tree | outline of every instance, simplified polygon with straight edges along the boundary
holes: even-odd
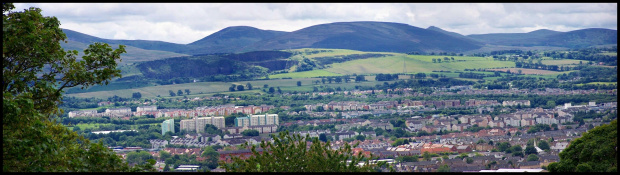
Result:
[[[365,78],[365,76],[361,75],[357,75],[355,79],[356,84],[358,82],[366,81]]]
[[[223,131],[217,128],[215,125],[211,124],[205,124],[204,129],[204,133],[210,134],[214,134],[222,136],[224,135]]]
[[[497,147],[500,152],[503,152],[508,150],[511,146],[509,142],[502,142],[498,143]]]
[[[442,165],[437,169],[437,172],[449,172],[451,171],[450,167],[446,164]]]
[[[206,149],[202,152],[201,157],[205,158],[206,163],[208,168],[213,169],[217,168],[219,159],[219,154],[213,147],[209,146],[204,148]]]
[[[325,133],[321,133],[320,135],[319,133],[319,140],[325,142],[327,142],[327,137]]]
[[[364,135],[357,135],[355,138],[355,139],[363,142],[366,138]]]
[[[551,172],[582,172],[586,171],[599,172],[617,172],[617,118],[608,124],[604,124],[596,127],[583,134],[582,137],[576,139],[571,142],[568,147],[559,153],[560,160],[559,162],[555,162],[548,165],[548,170]]]
[[[275,92],[275,88],[274,87],[270,87],[269,89],[269,93],[274,93]]]
[[[246,87],[249,89],[247,90],[252,90],[253,88],[251,84],[251,83],[248,82],[246,85]]]
[[[179,96],[182,96],[183,95],[183,91],[179,89],[177,92],[178,97]]]
[[[243,91],[244,90],[244,86],[242,85],[237,85],[237,87],[236,87],[238,91]]]
[[[142,95],[141,94],[140,92],[136,92],[132,94],[132,98],[140,99]]]
[[[342,77],[336,77],[335,80],[336,83],[341,83],[342,81]]]
[[[188,89],[183,90],[185,91],[186,95],[189,95],[191,91]]]
[[[374,170],[374,168],[382,165],[369,164],[370,158],[365,157],[360,151],[357,155],[353,154],[351,145],[346,144],[335,150],[331,150],[329,142],[320,142],[317,138],[313,138],[308,150],[306,138],[297,134],[293,135],[289,135],[288,131],[279,132],[278,136],[272,135],[273,143],[264,140],[260,142],[260,147],[264,150],[261,152],[257,151],[255,145],[251,146],[252,155],[244,160],[238,157],[231,157],[232,163],[219,162],[227,172],[369,172]],[[364,166],[356,166],[360,162],[364,162]],[[347,160],[352,160],[348,164]],[[247,143],[243,145],[247,146]]]
[[[554,108],[556,105],[555,101],[551,100],[549,100],[548,102],[547,100],[546,107],[549,108]]]
[[[469,164],[470,164],[474,162],[473,158],[469,157],[466,158],[466,163]]]
[[[528,156],[527,161],[538,161],[539,159],[539,157],[535,154],[531,154],[529,155]]]
[[[539,141],[537,145],[540,149],[545,150],[549,150],[550,148],[550,146],[548,142],[543,140],[541,141]]]
[[[277,87],[277,89],[278,93],[282,94],[282,92],[280,88],[281,87]]]
[[[127,153],[126,157],[126,161],[131,164],[140,164],[145,162],[149,159],[152,159],[153,157],[151,154],[145,151],[141,151],[139,152],[131,152]]]
[[[229,91],[234,92],[236,87],[238,87],[234,84],[233,84],[229,87]]]
[[[297,86],[301,86],[302,84],[302,82],[301,81],[297,81]]]
[[[264,84],[263,87],[264,89],[265,87],[265,89],[269,87],[268,84]]]
[[[161,150],[159,153],[159,157],[160,161],[164,161],[169,158],[173,156],[168,152],[164,150]]]
[[[430,153],[427,151],[425,151],[422,156],[423,158],[423,160],[428,161],[430,161],[432,157]]]
[[[525,155],[536,154],[537,154],[537,151],[534,146],[526,146],[525,153]]]
[[[103,146],[102,142],[94,143],[66,127],[56,120],[57,116],[63,112],[57,107],[62,101],[64,89],[79,86],[86,88],[95,85],[107,84],[112,78],[121,76],[120,71],[116,67],[122,53],[126,53],[123,44],[114,50],[107,44],[97,42],[90,45],[85,49],[81,60],[77,61],[77,51],[66,51],[61,48],[60,42],[65,40],[66,36],[59,27],[60,23],[56,17],[45,17],[41,15],[41,9],[32,7],[21,12],[12,11],[15,6],[11,3],[3,3],[3,105],[3,172],[52,172],[63,171],[84,172],[107,171],[131,171],[154,170],[152,167],[142,166],[131,167],[111,150]]]
[[[242,135],[247,136],[258,136],[259,134],[260,133],[256,130],[250,129],[249,130],[245,130],[241,132]]]
[[[169,93],[171,97],[173,97],[177,95],[171,90],[169,90]]]

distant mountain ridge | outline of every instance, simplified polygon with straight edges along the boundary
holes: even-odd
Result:
[[[225,28],[213,34],[201,39],[194,42],[188,44],[188,46],[195,46],[196,50],[190,50],[185,51],[186,53],[201,52],[199,50],[207,50],[211,53],[222,53],[233,52],[241,48],[252,44],[262,40],[269,39],[289,32],[267,30],[263,30],[252,27],[246,26],[235,26]]]
[[[405,53],[414,51],[423,52],[463,52],[477,49],[487,45],[508,46],[551,46],[571,48],[587,47],[596,45],[617,44],[617,30],[592,28],[565,32],[561,32],[543,29],[525,33],[501,33],[464,35],[444,30],[434,26],[425,29],[406,24],[389,22],[360,21],[362,22],[339,22],[315,25],[291,32],[264,30],[247,26],[236,26],[228,27],[189,44],[178,44],[160,41],[136,40],[122,40],[104,39],[69,30],[63,29],[70,41],[87,44],[94,42],[104,42],[112,44],[122,44],[146,50],[153,50],[170,52],[187,55],[211,54],[216,53],[239,53],[255,51],[281,50],[303,48],[322,48],[347,49],[363,51],[396,52]]]

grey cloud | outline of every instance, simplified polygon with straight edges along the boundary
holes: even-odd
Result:
[[[617,29],[617,4],[613,3],[555,3],[444,3],[440,4],[422,3],[288,3],[225,3],[221,4],[209,3],[114,3],[93,4],[85,3],[72,4],[46,3],[29,4],[16,3],[17,11],[32,6],[42,7],[44,15],[58,17],[63,27],[103,38],[120,39],[136,39],[159,40],[177,43],[189,43],[229,26],[250,26],[267,30],[292,31],[319,24],[336,22],[357,21],[382,21],[403,23],[422,28],[434,26],[466,35],[468,34],[529,32],[529,30],[543,28],[562,31],[595,27]]]

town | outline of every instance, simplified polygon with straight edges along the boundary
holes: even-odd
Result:
[[[541,90],[514,89],[508,90],[474,90],[469,87],[458,87],[458,92],[452,92],[448,89],[439,89],[431,94],[420,94],[407,89],[388,89],[386,94],[377,90],[375,97],[379,99],[389,99],[371,103],[356,101],[333,101],[326,104],[319,103],[303,105],[303,110],[294,111],[288,106],[259,105],[237,106],[233,104],[195,107],[194,109],[158,109],[156,100],[142,102],[133,112],[131,108],[110,108],[100,113],[95,110],[69,111],[68,118],[87,118],[108,117],[126,121],[135,116],[150,116],[166,120],[161,123],[161,135],[172,135],[171,139],[149,139],[150,147],[135,147],[109,146],[126,159],[127,154],[136,150],[148,151],[153,157],[158,157],[162,150],[173,155],[193,156],[197,160],[203,160],[201,148],[215,146],[219,155],[219,161],[230,162],[230,156],[248,157],[252,152],[244,144],[255,145],[264,140],[271,141],[270,134],[288,130],[293,134],[318,138],[323,141],[330,141],[331,149],[337,149],[345,143],[352,144],[359,143],[353,150],[368,156],[373,155],[380,161],[388,161],[398,172],[434,172],[443,165],[448,165],[453,172],[476,172],[506,168],[529,169],[540,169],[553,162],[559,161],[558,153],[567,147],[571,141],[593,127],[609,122],[610,118],[585,119],[583,123],[575,122],[575,115],[595,113],[601,116],[616,113],[617,102],[598,103],[593,101],[581,105],[565,104],[546,109],[539,107],[531,108],[529,100],[505,100],[500,103],[496,100],[405,100],[388,101],[393,98],[417,96],[448,96],[460,94],[508,94],[519,93],[523,94],[550,95],[598,94],[615,95],[616,91],[602,90],[565,90],[548,88]],[[354,90],[354,91],[307,93],[312,96],[332,96],[336,94],[343,94],[352,98],[363,98],[376,93],[372,90],[366,91]],[[452,115],[438,114],[425,115],[425,112],[439,109],[471,110],[475,114],[456,114]],[[280,109],[280,114],[290,116],[302,115],[309,116],[308,120],[281,122],[278,114],[270,113],[276,109]],[[200,166],[194,165],[174,165],[175,171],[194,171]],[[232,126],[226,124],[225,115],[238,114]],[[207,123],[220,130],[219,134],[204,132]],[[220,100],[233,97],[226,96],[198,98],[189,100]],[[167,166],[164,160],[158,159],[157,166],[161,172]],[[111,105],[113,102],[99,102],[100,106]],[[257,131],[256,135],[245,134],[244,131]],[[281,96],[304,95],[286,93]],[[175,133],[175,122],[178,128],[181,133]],[[122,132],[131,130],[117,130],[108,132]],[[215,169],[211,171],[224,171],[221,169]],[[533,154],[537,156],[524,156]],[[395,118],[389,116],[401,116]]]

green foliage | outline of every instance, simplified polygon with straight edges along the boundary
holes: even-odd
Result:
[[[21,12],[11,12],[14,7],[12,3],[3,3],[3,145],[3,172],[68,172],[137,171],[155,171],[152,166],[155,162],[150,161],[142,166],[130,167],[111,150],[99,143],[93,143],[59,123],[55,117],[63,111],[58,111],[58,105],[61,101],[63,88],[79,86],[85,88],[98,84],[107,84],[110,79],[120,76],[120,70],[116,69],[116,61],[120,61],[120,54],[125,53],[124,46],[120,45],[118,49],[114,50],[106,43],[94,43],[85,50],[81,61],[76,60],[77,51],[64,52],[59,43],[67,37],[59,27],[60,23],[56,17],[45,17],[41,15],[41,9],[32,7]]]
[[[497,147],[498,151],[502,152],[506,151],[507,154],[508,153],[509,153],[511,152],[507,152],[507,151],[507,149],[508,151],[511,146],[509,142],[501,142],[499,143],[498,143]]]
[[[526,146],[525,153],[525,155],[536,154],[537,154],[537,151],[534,146]]]
[[[224,166],[227,172],[369,172],[374,170],[377,165],[370,164],[367,158],[364,166],[358,167],[357,164],[365,158],[361,152],[357,155],[353,155],[352,147],[345,143],[345,145],[336,150],[332,150],[329,146],[329,142],[325,143],[321,142],[316,138],[313,138],[312,144],[307,148],[306,138],[299,135],[291,135],[287,132],[280,132],[278,136],[272,135],[273,142],[261,141],[260,146],[264,151],[260,154],[254,145],[251,147],[252,155],[244,160],[237,157],[232,157],[233,163],[228,163],[220,162],[220,165]],[[348,164],[347,160],[352,160]]]
[[[393,148],[394,147],[405,144],[409,144],[409,143],[408,139],[399,139],[401,138],[397,139],[392,143]]]
[[[617,120],[613,120],[610,124],[605,124],[594,128],[583,134],[583,136],[572,141],[568,147],[559,154],[560,158],[559,162],[549,164],[548,168],[550,172],[617,172],[617,150],[614,149],[617,147]]]
[[[528,156],[527,161],[538,161],[539,159],[539,157],[535,154],[531,154],[529,155]]]
[[[466,163],[469,164],[470,164],[474,162],[473,158],[469,157],[466,158]]]
[[[543,150],[549,150],[550,148],[550,146],[548,142],[543,140],[541,142],[540,140],[537,144],[538,147]]]
[[[138,152],[131,152],[127,153],[126,157],[126,161],[130,164],[138,164],[146,162],[149,159],[153,159],[153,156],[148,152],[144,151],[140,151]]]
[[[406,156],[400,156],[395,159],[399,162],[418,162],[418,160],[419,156],[416,155],[412,156],[408,156],[404,155]]]
[[[210,147],[205,147],[205,149],[202,153],[201,156],[205,158],[206,164],[208,168],[213,169],[217,168],[219,159],[219,154],[214,148]]]
[[[211,124],[206,124],[204,128],[204,132],[208,134],[214,134],[222,136],[224,135],[224,132],[223,131],[219,129],[215,126]]]
[[[432,155],[427,151],[425,151],[422,156],[423,158],[423,160],[428,161],[430,161],[432,157]]]
[[[169,158],[173,156],[168,152],[164,150],[161,150],[159,153],[159,157],[160,161],[164,161]]]
[[[357,135],[355,138],[355,140],[363,141],[367,138],[363,135]]]
[[[449,165],[445,164],[443,165],[441,165],[437,170],[437,172],[450,172],[451,170]]]
[[[259,131],[251,129],[247,130],[245,130],[241,132],[242,135],[247,136],[257,136],[259,135]]]

